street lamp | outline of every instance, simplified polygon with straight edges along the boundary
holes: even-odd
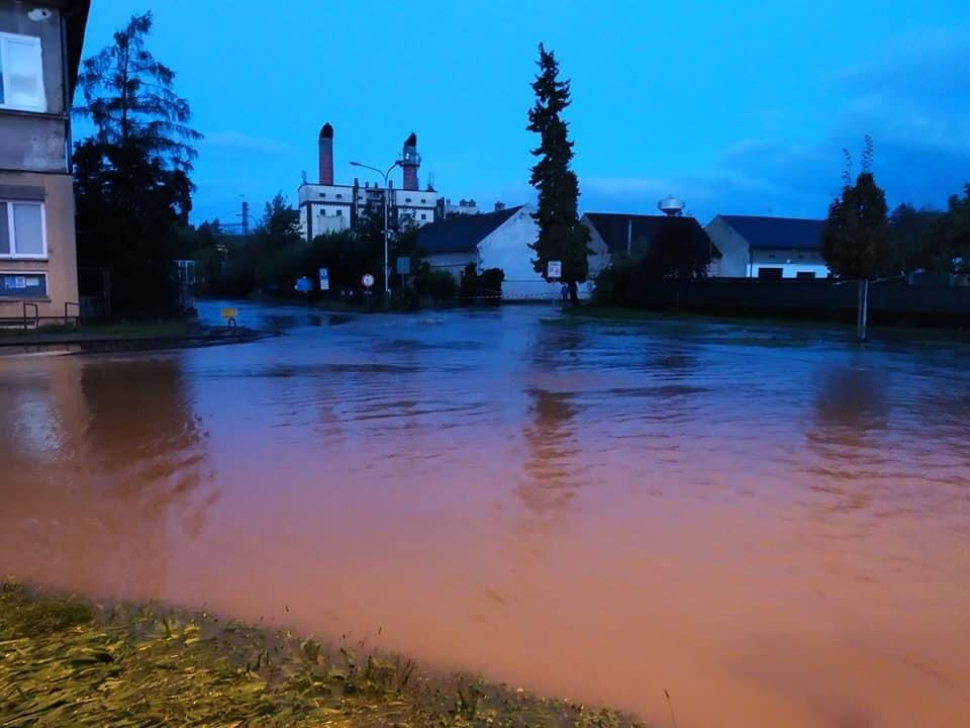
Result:
[[[383,176],[384,182],[383,206],[384,218],[384,228],[383,232],[384,248],[384,286],[385,306],[389,305],[389,264],[388,241],[389,237],[388,222],[388,211],[390,190],[388,178],[391,171],[401,163],[397,160],[384,172],[377,168],[354,161],[350,161],[351,166],[367,169]]]

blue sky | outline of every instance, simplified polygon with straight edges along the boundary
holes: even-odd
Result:
[[[353,181],[352,159],[383,168],[394,162],[408,133],[418,133],[422,184],[432,175],[437,190],[451,199],[472,198],[489,207],[498,199],[512,205],[534,199],[528,180],[534,136],[525,130],[538,42],[554,50],[573,86],[573,104],[568,113],[585,211],[655,212],[658,198],[674,193],[703,224],[717,213],[821,216],[840,185],[844,145],[858,158],[866,132],[875,137],[875,173],[891,201],[940,206],[970,179],[970,1],[881,2],[816,0],[705,2],[490,0],[343,3],[315,0],[94,0],[84,55],[103,47],[132,14],[153,9],[156,24],[149,48],[177,73],[176,90],[192,104],[195,127],[205,134],[196,168],[195,221],[215,217],[232,222],[244,195],[256,210],[279,189],[294,203],[302,170],[315,180],[317,133],[326,120],[335,126],[335,175],[339,183]]]

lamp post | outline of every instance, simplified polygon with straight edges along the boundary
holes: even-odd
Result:
[[[388,243],[389,239],[388,220],[388,212],[390,189],[388,179],[389,175],[394,168],[398,166],[400,162],[396,161],[384,172],[377,168],[354,161],[350,161],[351,166],[363,168],[375,172],[383,177],[384,181],[383,207],[384,219],[383,239],[384,245],[384,290],[385,306],[389,306],[389,260]]]

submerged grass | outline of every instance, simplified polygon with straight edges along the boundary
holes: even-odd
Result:
[[[434,726],[520,728],[535,726],[590,728],[621,728],[638,725],[634,720],[608,710],[592,709],[565,701],[541,699],[465,676],[437,677],[418,674],[412,661],[356,655],[342,648],[334,653],[313,639],[301,640],[286,632],[273,633],[200,613],[188,613],[142,605],[117,605],[104,609],[75,598],[50,596],[9,581],[0,587],[0,728],[67,726],[262,726],[311,727]]]

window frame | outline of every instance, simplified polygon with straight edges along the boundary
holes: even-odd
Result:
[[[0,224],[5,224],[7,227],[11,250],[8,254],[0,252],[0,260],[38,260],[45,261],[49,259],[48,240],[46,224],[46,211],[44,202],[37,201],[0,198],[0,203],[5,203],[7,208],[7,217],[6,221],[0,220]],[[14,221],[13,205],[28,205],[40,207],[42,253],[16,253],[17,245]]]
[[[6,289],[0,285],[0,302],[7,301],[47,301],[51,300],[50,281],[50,276],[48,271],[38,270],[11,270],[0,267],[0,278],[5,276],[24,277],[41,277],[45,279],[44,288],[45,293],[41,296],[19,295],[8,295],[5,291],[10,290],[16,291],[21,289]]]
[[[48,111],[46,88],[44,81],[43,46],[41,38],[37,36],[4,32],[0,32],[0,77],[0,81],[5,94],[9,92],[9,64],[4,62],[5,50],[7,42],[29,43],[36,46],[40,64],[38,79],[40,101],[39,105],[28,106],[13,104],[5,100],[0,101],[0,110],[6,110],[44,113]]]

